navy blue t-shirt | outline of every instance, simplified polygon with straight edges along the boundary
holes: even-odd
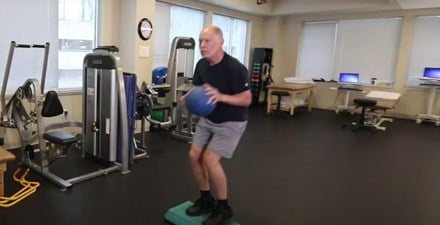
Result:
[[[216,88],[222,93],[232,95],[240,93],[249,89],[249,80],[247,68],[233,57],[225,53],[223,59],[218,63],[211,66],[209,62],[204,58],[203,58],[197,62],[193,79],[193,84],[197,86],[207,83]],[[228,121],[247,121],[248,117],[248,107],[229,105],[221,102],[217,102],[215,110],[209,115],[206,118],[215,123],[220,123]]]

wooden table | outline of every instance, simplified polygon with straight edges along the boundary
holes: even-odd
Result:
[[[307,106],[308,104],[308,111],[311,111],[313,95],[313,91],[316,85],[312,84],[300,84],[282,83],[278,84],[274,83],[267,86],[268,93],[267,98],[267,114],[270,114],[272,109],[272,92],[275,91],[285,91],[289,93],[290,95],[290,102],[289,113],[292,117],[294,114],[295,103],[296,95],[300,93],[308,93]]]
[[[5,172],[7,167],[6,164],[8,161],[13,160],[15,159],[15,155],[9,152],[5,149],[1,147],[0,148],[0,196],[3,196],[4,194],[4,172]]]

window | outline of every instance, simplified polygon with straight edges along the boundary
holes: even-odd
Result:
[[[198,45],[199,33],[203,29],[205,13],[202,11],[159,2],[156,2],[156,9],[155,13],[158,23],[153,33],[155,40],[163,40],[161,41],[156,41],[154,47],[153,64],[153,68],[161,66],[168,67],[168,60],[172,41],[176,36],[192,37],[196,44],[194,52],[194,65],[201,57]]]
[[[247,29],[248,23],[247,21],[231,17],[215,14],[213,16],[213,23],[222,29],[223,33],[224,41],[224,51],[228,53],[238,59],[241,63],[245,63],[246,51],[246,47]]]
[[[420,16],[416,17],[414,25],[413,34],[412,44],[410,52],[410,58],[408,70],[407,83],[408,86],[418,86],[420,82],[419,78],[422,77],[423,73],[425,67],[440,67],[440,17],[436,16]]]
[[[81,74],[83,58],[84,54],[88,52],[95,46],[96,40],[96,0],[61,0],[57,1],[47,0],[33,1],[35,0],[15,0],[13,1],[5,1],[0,8],[0,24],[2,28],[2,35],[0,35],[0,82],[2,82],[11,41],[14,41],[19,44],[41,44],[50,43],[49,54],[46,77],[46,85],[45,90],[61,88],[74,88],[81,87]],[[11,69],[7,83],[7,92],[11,93],[24,83],[25,79],[33,78],[41,81],[41,74],[43,63],[44,50],[36,48],[26,49],[20,48],[16,48],[14,52],[14,57],[12,62]]]
[[[170,44],[175,37],[179,36],[192,37],[196,44],[194,52],[194,62],[196,63],[201,57],[200,51],[198,43],[200,31],[204,28],[204,12],[184,7],[177,6],[173,5],[171,8],[171,14],[170,39]]]
[[[194,66],[201,57],[198,42],[200,32],[206,24],[204,24],[206,13],[203,11],[179,6],[161,2],[156,2],[155,15],[157,24],[153,33],[155,40],[162,40],[160,41],[155,41],[153,48],[153,68],[161,66],[168,66],[168,59],[172,41],[176,36],[193,37],[196,43],[194,62]],[[214,24],[218,26],[222,29],[224,38],[224,50],[231,55],[235,57],[244,64],[246,56],[248,21],[222,15],[213,14],[212,20]],[[168,42],[162,41],[164,40],[168,40]]]
[[[152,46],[153,50],[152,61],[152,68],[163,67],[168,67],[168,57],[170,49],[171,43],[169,40],[170,38],[170,14],[171,8],[169,4],[164,3],[156,1],[155,8],[155,23],[157,23],[153,25],[153,32],[152,34],[154,38],[154,45]]]
[[[48,74],[56,74],[56,64],[55,55],[53,49],[57,44],[56,29],[55,30],[57,14],[52,13],[57,11],[57,4],[49,0],[42,1],[26,0],[16,0],[14,1],[6,1],[2,2],[2,7],[0,7],[0,25],[2,29],[0,37],[0,80],[3,84],[3,78],[11,42],[14,41],[19,44],[44,44],[47,42],[51,43],[49,55],[47,83],[54,78]],[[44,52],[40,49],[33,48],[29,49],[23,48],[16,48],[15,50],[10,72],[7,82],[7,93],[13,92],[29,78],[40,80],[43,62]]]
[[[58,67],[59,72],[58,87],[61,88],[71,88],[82,87],[82,74],[83,60],[86,54],[90,53],[96,45],[96,0],[59,0],[58,36],[59,42]]]
[[[318,78],[332,78],[333,64],[335,49],[335,43],[337,23],[335,22],[319,22],[317,23],[305,23],[303,27],[303,34],[302,43],[300,47],[300,53],[298,70],[297,77]]]
[[[361,82],[368,82],[372,78],[376,78],[381,81],[391,82],[394,78],[398,49],[400,41],[401,21],[400,17],[383,19],[347,20],[346,21],[319,23],[305,23],[303,33],[299,56],[297,73],[299,77],[312,78],[337,79],[339,73],[344,72],[354,72],[359,73]]]

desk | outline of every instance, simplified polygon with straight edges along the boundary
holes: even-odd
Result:
[[[334,107],[336,113],[340,113],[338,112],[343,111],[349,112],[353,114],[356,108],[357,107],[353,105],[349,105],[350,99],[350,93],[353,92],[363,92],[363,90],[358,86],[340,86],[338,87],[332,87],[329,89],[337,90],[338,92],[336,97],[333,103],[333,109]],[[342,93],[343,95],[344,93],[344,101],[343,105],[336,105]]]
[[[9,152],[5,149],[1,147],[0,148],[0,196],[3,196],[4,194],[4,173],[6,170],[6,163],[11,160],[14,160],[16,156]]]
[[[289,83],[276,84],[274,83],[267,86],[268,93],[267,98],[267,114],[271,113],[272,106],[272,102],[271,95],[272,91],[285,91],[289,93],[291,98],[289,112],[292,117],[294,113],[296,94],[301,93],[308,92],[308,111],[311,111],[313,92],[315,85],[313,84],[293,84]]]
[[[433,109],[435,101],[436,95],[436,93],[440,87],[440,81],[438,80],[433,80],[433,81],[425,83],[421,83],[420,85],[430,87],[430,93],[428,98],[427,111],[426,113],[422,114],[418,114],[416,118],[416,123],[420,124],[423,121],[431,122],[435,123],[436,126],[440,126],[440,115],[437,115],[433,114]]]

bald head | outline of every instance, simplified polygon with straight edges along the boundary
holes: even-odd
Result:
[[[210,32],[212,32],[216,35],[223,39],[223,33],[222,31],[218,26],[214,25],[209,25],[205,27],[204,30],[206,30]]]
[[[199,39],[199,45],[202,56],[204,57],[213,64],[220,62],[223,57],[224,54],[223,49],[223,41],[224,43],[222,30],[218,27],[214,25],[209,25],[203,29],[200,34]]]

